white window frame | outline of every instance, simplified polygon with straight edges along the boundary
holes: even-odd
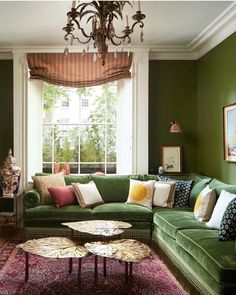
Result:
[[[131,173],[135,174],[142,173],[148,173],[148,77],[149,55],[149,48],[137,48],[133,47],[134,53],[133,55],[134,59],[132,74],[132,141],[131,147],[132,153],[132,165]],[[28,129],[28,73],[26,63],[26,52],[61,52],[62,48],[50,48],[46,49],[32,48],[25,48],[23,49],[15,49],[12,51],[13,57],[13,79],[14,83],[13,96],[13,103],[14,107],[13,111],[14,117],[14,146],[13,151],[18,165],[22,168],[21,187],[23,189],[27,189],[28,181],[30,177],[28,169],[28,134],[30,127]]]

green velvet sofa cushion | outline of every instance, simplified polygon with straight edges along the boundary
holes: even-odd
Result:
[[[121,203],[108,203],[106,204],[101,205],[94,207],[92,213],[93,219],[107,219],[111,220],[130,221],[145,221],[152,222],[153,215],[152,210],[146,207],[140,205]]]
[[[236,294],[236,281],[229,283],[220,283],[215,280],[210,273],[206,271],[198,261],[190,254],[183,249],[177,242],[158,227],[154,225],[152,236],[154,243],[158,245],[157,252],[160,247],[183,272],[185,277],[187,276],[191,282],[194,282],[198,289],[202,291],[195,294],[221,295],[229,295]]]
[[[130,181],[130,179],[134,179],[139,180],[141,176],[137,175],[117,175],[97,176],[91,175],[91,181],[92,179],[95,183],[105,203],[116,202],[126,202],[128,197]]]
[[[226,191],[231,193],[236,194],[236,185],[230,185],[220,181],[216,179],[215,179],[210,182],[210,188],[212,189],[216,192],[217,196],[219,196],[221,192],[222,189],[226,190]]]
[[[218,230],[213,230],[191,229],[187,229],[178,231],[176,238],[177,243],[184,249],[193,257],[194,257],[205,270],[211,274],[214,279],[218,282],[225,283],[236,283],[236,260],[235,245],[235,241],[218,241]]]
[[[49,224],[51,220],[58,220],[65,221],[88,220],[92,219],[92,209],[88,208],[82,208],[78,205],[70,205],[58,208],[57,209],[54,205],[50,204],[51,205],[42,205],[32,208],[26,209],[24,215],[24,219],[27,220],[47,220]]]
[[[64,177],[66,184],[66,185],[70,185],[72,183],[80,183],[84,184],[89,182],[91,180],[91,176],[89,175],[65,175]]]
[[[154,214],[153,219],[153,223],[160,227],[162,230],[174,239],[175,239],[178,231],[182,229],[192,229],[190,228],[203,229],[208,230],[209,229],[205,224],[205,223],[197,221],[193,213],[190,208],[185,208],[185,210],[176,210],[175,208],[171,208],[169,209],[161,210]]]

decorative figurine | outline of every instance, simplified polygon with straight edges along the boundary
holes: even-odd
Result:
[[[14,157],[12,155],[12,151],[13,150],[9,149],[8,154],[4,162],[3,168],[2,166],[0,170],[1,181],[1,185],[3,193],[3,196],[12,196],[17,195],[19,188],[20,178],[21,172],[21,168],[16,166],[16,161]]]

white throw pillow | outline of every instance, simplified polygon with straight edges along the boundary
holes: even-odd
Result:
[[[172,182],[166,182],[156,181],[154,186],[153,205],[155,206],[166,207],[173,208],[175,190],[176,186],[176,183]]]
[[[205,224],[209,227],[216,228],[214,229],[219,229],[220,227],[221,221],[223,217],[225,211],[228,205],[236,196],[236,195],[228,192],[224,190],[222,190],[220,195],[215,206],[210,220]]]
[[[197,220],[202,221],[206,221],[210,219],[216,203],[216,195],[214,191],[207,185],[199,194],[194,207],[194,214]]]
[[[128,198],[126,203],[138,204],[142,205],[151,209],[152,208],[152,204],[154,188],[155,180],[142,181],[134,180],[130,179],[130,185]]]
[[[88,208],[93,207],[100,204],[103,204],[104,202],[98,190],[94,181],[90,181],[90,182],[86,184],[76,183],[72,183],[72,185],[75,191],[77,199],[79,203],[82,208]]]

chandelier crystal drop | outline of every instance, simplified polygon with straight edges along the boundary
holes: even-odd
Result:
[[[138,23],[141,30],[140,39],[143,43],[143,29],[144,25],[143,20],[146,16],[141,12],[140,5],[140,1],[136,1],[138,5],[136,13],[132,16],[133,24],[129,27],[129,22],[128,15],[126,15],[126,25],[119,35],[116,31],[113,22],[116,19],[124,20],[123,11],[124,7],[129,5],[129,6],[133,7],[132,3],[130,3],[135,1],[94,1],[77,4],[77,1],[72,1],[72,8],[67,14],[67,25],[62,29],[66,32],[64,39],[66,43],[66,47],[64,51],[65,55],[69,54],[68,46],[74,45],[74,41],[76,41],[84,47],[87,43],[86,51],[91,50],[89,44],[92,44],[98,59],[101,61],[102,65],[105,65],[106,56],[108,52],[108,45],[120,46],[122,52],[125,46],[131,46],[131,39],[130,35],[134,32],[134,28]],[[83,28],[81,25],[82,20],[85,20],[86,26],[90,24],[90,32],[87,32],[87,29]],[[113,56],[117,56],[117,48]],[[78,36],[74,33],[77,28]],[[85,50],[83,50],[84,54]]]

